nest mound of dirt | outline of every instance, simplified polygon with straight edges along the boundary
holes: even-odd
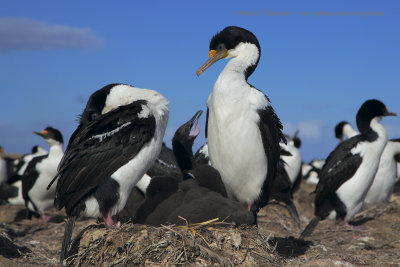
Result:
[[[154,266],[158,265],[167,266],[179,264],[195,266],[208,266],[212,265],[227,266],[267,266],[283,264],[282,258],[275,253],[275,241],[268,236],[261,234],[256,227],[242,226],[237,228],[217,221],[210,221],[205,223],[181,226],[170,226],[154,227],[129,223],[114,229],[107,229],[96,226],[90,226],[83,230],[73,243],[70,257],[66,260],[67,266],[88,265],[117,266],[126,266],[139,265]]]

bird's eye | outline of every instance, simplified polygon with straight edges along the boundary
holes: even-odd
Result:
[[[225,45],[222,43],[217,46],[217,50],[220,51],[225,49]]]

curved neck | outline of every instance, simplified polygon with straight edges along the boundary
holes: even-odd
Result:
[[[172,142],[173,152],[175,156],[177,163],[179,167],[182,172],[190,170],[194,168],[195,166],[195,161],[192,150],[192,146],[191,146],[176,139],[173,139]]]
[[[348,124],[346,124],[343,128],[343,135],[347,137],[348,138],[350,138],[358,134],[358,132],[354,130],[352,126]]]
[[[227,64],[221,74],[228,73],[236,73],[237,75],[242,76],[247,81],[248,77],[253,73],[258,64],[260,56],[260,52],[256,45],[249,43],[241,43],[234,49],[229,51],[228,58],[232,58]]]

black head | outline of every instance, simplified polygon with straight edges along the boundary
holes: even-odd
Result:
[[[194,141],[200,132],[200,129],[198,123],[199,119],[202,115],[202,111],[200,110],[196,112],[196,113],[192,118],[177,129],[174,135],[172,142],[177,142],[184,143],[190,145],[190,147],[193,145]]]
[[[300,148],[302,143],[301,139],[297,136],[296,136],[293,138],[294,146],[299,149]]]
[[[335,127],[335,137],[341,141],[343,140],[343,129],[346,124],[350,124],[346,121],[342,121],[338,123]]]
[[[371,99],[373,100],[368,100],[362,104],[356,116],[356,118],[357,126],[361,133],[364,133],[370,129],[370,122],[376,117],[379,121],[382,117],[387,116],[397,116],[397,114],[388,111],[387,107],[380,101],[375,99]]]
[[[33,154],[37,153],[39,148],[39,147],[40,146],[36,145],[32,147],[31,152]]]
[[[52,140],[53,140],[59,143],[63,144],[63,139],[62,135],[60,131],[52,127],[48,126],[43,131],[39,132],[32,132],[35,134],[40,136],[45,139],[46,142]]]
[[[194,160],[193,151],[192,153],[192,148],[194,141],[200,132],[200,127],[199,129],[198,120],[202,114],[202,110],[196,112],[196,114],[187,122],[178,128],[172,140],[172,145],[174,154],[179,167],[182,171],[189,170],[193,168]]]
[[[115,86],[120,85],[116,83],[113,84],[110,84],[98,90],[91,95],[83,112],[80,118],[80,122],[81,124],[85,124],[95,119],[101,115],[104,108],[107,97],[109,94],[111,89]]]
[[[231,53],[239,44],[244,43],[254,44],[258,50],[258,57],[254,63],[248,66],[245,72],[245,76],[246,80],[254,71],[259,61],[261,53],[261,49],[258,41],[255,35],[251,32],[243,28],[235,26],[228,26],[220,32],[214,35],[210,42],[209,48],[210,48],[209,54],[210,58],[197,72],[198,77],[202,73],[209,67],[217,61],[224,58],[232,57]]]
[[[256,45],[260,52],[261,50],[258,40],[254,34],[246,29],[235,26],[229,26],[224,29],[218,33],[214,35],[210,42],[209,50],[222,51],[223,49],[230,50],[236,48],[237,45],[241,43],[250,43]]]

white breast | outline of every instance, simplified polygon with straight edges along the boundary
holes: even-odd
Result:
[[[372,121],[371,126],[378,134],[378,139],[372,142],[362,142],[350,151],[354,154],[359,154],[362,158],[362,162],[358,169],[352,178],[345,182],[336,192],[342,202],[346,205],[347,213],[345,220],[349,221],[361,208],[367,193],[372,184],[379,165],[381,155],[388,139],[386,130],[382,124]]]
[[[253,202],[260,194],[262,185],[266,177],[267,171],[267,161],[258,125],[259,117],[257,110],[268,106],[269,104],[266,98],[258,91],[252,88],[244,81],[243,77],[238,77],[238,73],[223,73],[219,77],[209,98],[207,104],[209,109],[208,126],[208,146],[210,159],[212,164],[220,173],[229,195],[234,197],[242,202]]]
[[[398,142],[394,142],[388,141],[387,145],[386,145],[381,157],[378,170],[376,174],[372,185],[371,186],[365,199],[365,202],[371,204],[382,202],[386,203],[390,201],[390,198],[395,184],[397,179],[397,165],[394,159],[395,155],[400,152],[400,145]]]
[[[300,171],[301,166],[302,162],[301,155],[300,151],[294,146],[293,141],[289,141],[287,145],[281,142],[281,146],[287,151],[291,153],[291,156],[281,156],[285,163],[285,169],[288,174],[289,177],[292,184],[294,183]]]
[[[38,171],[39,175],[35,183],[28,193],[29,197],[39,210],[39,212],[42,212],[49,207],[53,206],[55,193],[56,183],[53,184],[48,191],[47,187],[52,180],[56,175],[58,166],[61,160],[63,155],[62,146],[50,147],[49,156],[44,159],[36,165],[36,170]],[[34,210],[31,205],[27,207]]]

